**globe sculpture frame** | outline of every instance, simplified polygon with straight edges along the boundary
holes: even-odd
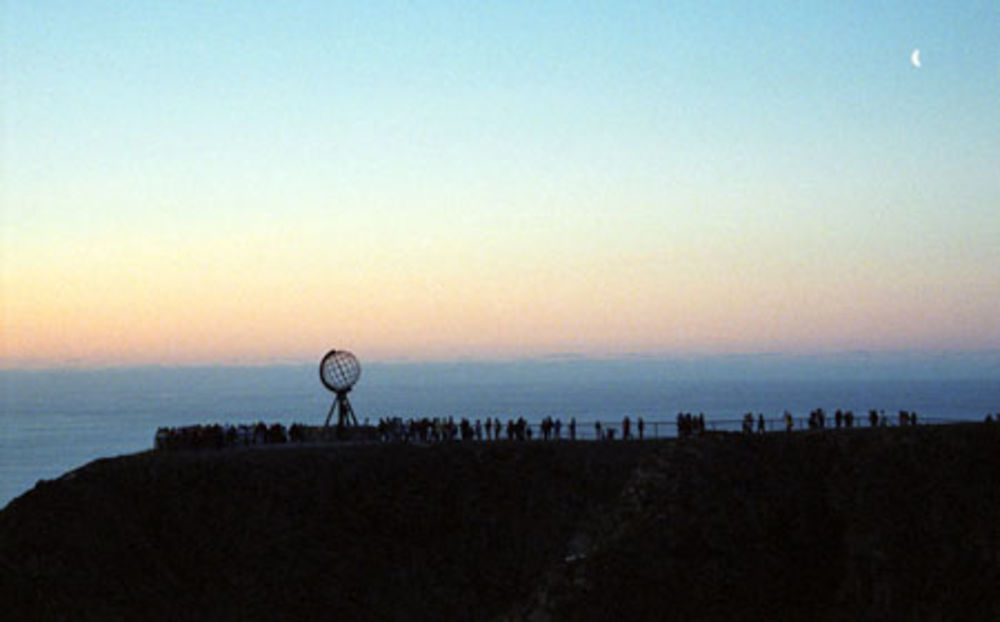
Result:
[[[324,427],[328,428],[334,412],[338,413],[338,428],[357,426],[357,419],[347,396],[360,377],[361,369],[358,359],[351,353],[345,350],[332,349],[321,360],[319,368],[320,380],[325,387],[335,394],[335,398],[326,418]]]

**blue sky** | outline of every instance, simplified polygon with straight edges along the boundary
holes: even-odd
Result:
[[[3,262],[6,365],[69,359],[98,362],[143,362],[147,352],[178,361],[309,359],[329,341],[344,340],[388,359],[423,350],[436,357],[561,352],[718,352],[1000,348],[1000,161],[1000,5],[987,2],[361,3],[11,2],[4,7]],[[921,49],[922,68],[908,62],[914,48]]]

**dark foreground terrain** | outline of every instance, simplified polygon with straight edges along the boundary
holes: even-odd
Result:
[[[519,443],[285,448],[146,453],[95,462],[51,482],[43,482],[0,512],[0,617],[7,619],[266,619],[763,620],[1000,620],[1000,427],[983,424],[701,438],[647,443]]]

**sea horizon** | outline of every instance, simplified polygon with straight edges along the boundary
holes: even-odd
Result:
[[[1000,354],[991,352],[962,356],[852,356],[828,357],[727,355],[697,360],[638,358],[623,359],[555,358],[514,361],[447,361],[412,363],[364,363],[361,378],[349,396],[360,422],[376,423],[382,417],[524,418],[532,424],[547,416],[576,420],[582,428],[597,420],[615,426],[626,416],[664,424],[656,429],[659,436],[673,436],[672,422],[678,412],[704,413],[709,425],[726,429],[745,412],[761,413],[771,422],[788,409],[799,421],[815,408],[852,410],[859,415],[873,408],[892,414],[901,409],[915,411],[926,421],[981,420],[987,414],[1000,411]],[[316,363],[253,366],[151,366],[92,369],[0,370],[0,386],[3,390],[0,436],[0,507],[32,487],[40,479],[50,479],[95,459],[150,449],[156,428],[218,423],[269,423],[322,425],[334,396],[320,384]]]

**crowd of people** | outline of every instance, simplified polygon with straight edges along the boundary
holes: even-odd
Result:
[[[195,449],[216,449],[228,447],[323,441],[335,439],[364,441],[433,443],[457,441],[542,441],[578,440],[578,425],[574,416],[565,423],[560,419],[548,416],[536,424],[531,424],[523,417],[509,418],[505,422],[496,417],[476,419],[445,417],[403,419],[399,417],[381,418],[374,427],[368,424],[343,430],[295,423],[287,427],[279,423],[268,425],[263,422],[251,424],[217,424],[158,428],[153,446],[160,450]],[[641,416],[633,420],[626,415],[617,426],[594,421],[592,438],[598,440],[645,440],[647,424]],[[850,410],[836,410],[831,418],[822,408],[810,411],[806,424],[809,430],[821,430],[827,428],[829,421],[835,428],[853,428],[863,419]],[[679,412],[676,417],[676,433],[680,439],[706,433],[706,421],[703,413]],[[742,432],[746,434],[767,432],[767,421],[762,413],[746,412],[742,418]],[[889,419],[884,411],[871,409],[867,418],[869,427],[883,427],[889,425]],[[918,424],[918,414],[914,411],[900,410],[897,417],[897,426],[912,426]],[[784,411],[781,420],[787,433],[795,430],[795,419],[789,411]],[[986,423],[1000,422],[1000,413],[986,415]],[[657,430],[654,423],[654,437],[659,437]]]
[[[534,427],[522,417],[515,419],[508,419],[505,423],[496,417],[472,420],[462,417],[457,423],[453,417],[441,418],[415,418],[405,419],[398,417],[380,419],[376,427],[378,438],[385,442],[418,442],[425,443],[461,440],[466,441],[533,440],[535,433]],[[542,440],[560,440],[564,437],[569,440],[577,440],[577,424],[575,418],[571,418],[565,426],[559,418],[545,417],[537,426],[537,432]]]
[[[223,425],[217,424],[176,427],[161,427],[157,429],[154,441],[154,448],[166,450],[187,449],[215,449],[229,446],[275,444],[288,442],[290,433],[281,423],[275,423],[269,426],[261,421],[255,424]]]
[[[764,434],[767,425],[763,413],[759,413],[755,416],[752,412],[746,412],[742,419],[742,432],[746,434],[755,432]],[[860,425],[861,418],[855,416],[854,411],[837,409],[832,416],[832,423],[835,428],[853,428],[857,420]],[[828,415],[824,409],[820,408],[811,411],[806,422],[808,430],[820,430],[828,427]],[[889,421],[884,411],[872,409],[868,414],[869,427],[886,427]],[[900,409],[897,420],[899,426],[905,426],[918,425],[918,413]],[[795,427],[795,421],[793,415],[787,409],[782,416],[785,431],[792,432]]]
[[[388,418],[380,419],[377,426],[378,436],[382,441],[423,442],[434,442],[458,440],[493,441],[507,440],[516,441],[535,440],[552,441],[567,440],[574,441],[579,439],[577,420],[573,416],[565,424],[561,419],[548,416],[536,424],[530,424],[522,417],[503,422],[497,417],[472,420],[462,418],[456,423],[453,418],[420,418],[416,419]],[[645,439],[646,424],[642,417],[637,418],[633,427],[632,419],[626,415],[620,426],[620,438],[624,440],[635,438]],[[594,421],[594,440],[614,440],[618,430],[599,421]]]
[[[689,437],[693,435],[703,434],[706,430],[705,425],[705,418],[703,413],[699,413],[699,415],[695,416],[688,412],[686,413],[678,413],[676,419],[677,433],[678,437]]]
[[[856,417],[852,410],[845,411],[837,409],[832,417],[835,428],[854,428]],[[808,424],[809,429],[824,429],[827,424],[827,415],[823,409],[816,409],[810,413]],[[868,413],[869,427],[884,427],[888,425],[888,419],[884,410],[871,409]],[[918,413],[900,409],[897,420],[899,426],[917,425],[918,421]]]
[[[472,420],[461,417],[457,422],[454,417],[414,418],[389,417],[379,419],[376,426],[366,424],[345,430],[293,424],[287,428],[278,422],[269,426],[261,421],[253,424],[224,425],[216,424],[158,428],[154,438],[154,448],[160,450],[197,449],[217,449],[231,447],[331,440],[331,439],[394,442],[435,443],[457,441],[485,441],[578,440],[577,420],[572,416],[565,425],[560,418],[546,417],[538,424],[531,424],[523,417],[507,419],[505,423],[495,417]],[[616,429],[594,422],[594,439],[615,440]],[[625,417],[621,424],[621,439],[633,439],[633,427],[630,417]],[[640,440],[645,439],[645,422],[640,416],[635,422],[635,435]]]
[[[641,416],[636,418],[635,429],[635,434],[633,434],[632,421],[630,417],[626,416],[623,419],[620,427],[622,440],[631,440],[636,437],[640,440],[644,440],[645,436],[645,421]],[[594,421],[594,438],[598,440],[615,440],[617,431],[613,426],[607,426],[598,421]]]
[[[331,437],[330,430],[320,427],[294,423],[287,427],[280,423],[267,424],[262,421],[251,424],[216,424],[158,428],[154,438],[154,448],[160,450],[199,449],[218,449],[229,447],[264,445],[277,445],[292,442],[307,442],[324,440]]]

